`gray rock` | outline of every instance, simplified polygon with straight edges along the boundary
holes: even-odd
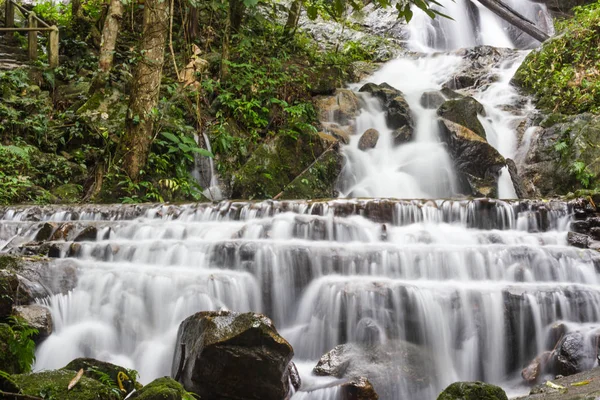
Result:
[[[379,139],[379,132],[375,129],[369,129],[364,132],[359,141],[358,146],[359,149],[365,151],[373,148],[376,146]]]
[[[404,126],[402,127],[397,129],[392,132],[392,134],[394,146],[398,146],[402,144],[407,143],[411,141],[414,133],[412,128],[408,126]]]
[[[569,232],[567,236],[567,240],[569,244],[569,245],[580,248],[588,248],[589,242],[589,238],[587,235],[579,233],[573,232]]]
[[[486,137],[486,133],[483,126],[479,120],[478,115],[485,116],[484,106],[472,97],[464,97],[459,99],[446,100],[438,109],[437,114],[441,117],[463,126],[474,132],[481,137],[485,139]]]
[[[19,306],[15,306],[13,310],[13,314],[23,319],[33,328],[37,329],[38,333],[35,338],[36,343],[39,343],[48,337],[53,332],[53,323],[50,310],[44,306],[36,304],[30,304],[32,305]]]
[[[436,109],[440,107],[446,100],[446,99],[442,93],[438,91],[429,91],[423,93],[421,97],[420,102],[421,106],[427,109]]]

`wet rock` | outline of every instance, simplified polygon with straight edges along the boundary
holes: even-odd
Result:
[[[288,366],[288,371],[290,382],[292,386],[296,391],[300,389],[301,385],[301,378],[296,366],[292,361]]]
[[[463,126],[485,139],[486,135],[484,128],[478,118],[478,115],[485,116],[484,106],[472,97],[463,97],[463,98],[445,101],[438,109],[437,114],[441,117]]]
[[[525,368],[521,371],[521,375],[524,380],[529,384],[537,382],[540,377],[545,371],[552,357],[553,353],[550,351],[545,351],[538,356]]]
[[[397,96],[388,103],[387,103],[385,107],[386,111],[386,120],[389,127],[394,130],[400,128],[404,126],[413,126],[414,124],[412,115],[408,104],[404,97],[405,96]]]
[[[38,330],[38,334],[34,338],[37,344],[49,337],[53,330],[53,323],[50,310],[44,306],[36,304],[30,304],[32,305],[19,306],[15,306],[13,312],[14,315],[19,317],[26,321],[29,326]]]
[[[57,226],[56,224],[48,222],[45,222],[38,231],[34,239],[37,242],[46,241],[50,239]]]
[[[557,385],[567,388],[567,391],[560,391],[554,388],[548,386],[544,383],[541,383],[532,389],[529,395],[517,398],[520,400],[595,400],[600,394],[600,368],[594,368],[594,369],[566,377],[558,376],[552,382]]]
[[[420,102],[421,106],[427,109],[437,109],[447,100],[442,93],[438,91],[429,91],[423,93],[421,97]]]
[[[578,221],[573,221],[570,225],[570,230],[577,233],[587,234],[589,232],[590,228],[590,224],[588,221],[584,220],[580,220]]]
[[[554,369],[554,373],[566,376],[572,375],[581,372],[590,368],[596,364],[595,356],[596,354],[591,346],[585,346],[590,339],[585,337],[581,332],[572,332],[565,335],[559,344],[556,350],[556,355]]]
[[[526,194],[523,182],[520,176],[519,177],[518,169],[515,163],[512,159],[506,158],[506,164],[508,168],[508,171],[510,175],[517,198],[521,199],[526,197]]]
[[[582,234],[574,232],[569,232],[567,236],[567,240],[569,245],[580,248],[588,248],[589,243],[589,239],[587,235]]]
[[[600,227],[592,227],[591,229],[590,227],[590,232],[589,232],[592,238],[596,240],[600,240]]]
[[[74,242],[91,241],[95,241],[97,237],[97,232],[98,234],[97,228],[94,226],[89,226],[80,231],[74,239]]]
[[[394,146],[398,146],[402,144],[407,143],[411,141],[413,136],[413,130],[411,127],[407,126],[403,126],[403,127],[397,129],[392,132],[392,134]]]
[[[369,93],[372,96],[380,100],[383,106],[387,106],[393,99],[400,96],[403,97],[403,93],[399,90],[386,83],[383,83],[379,85],[372,83],[367,83],[360,88],[359,92]]]
[[[185,390],[181,384],[174,380],[168,377],[162,377],[153,381],[131,395],[128,399],[135,400],[182,400]]]
[[[346,128],[342,127],[338,124],[334,123],[323,124],[325,131],[332,136],[337,140],[345,144],[349,144],[350,140],[350,134]]]
[[[367,345],[345,344],[339,345],[321,357],[318,363],[313,370],[314,375],[325,376],[331,376],[341,379],[351,379],[358,376],[366,377],[377,389],[378,394],[383,398],[393,398],[395,391],[395,383],[401,381],[405,382],[408,388],[416,390],[426,387],[436,379],[435,365],[431,354],[425,349],[417,345],[402,341],[390,341],[383,345]]]
[[[15,383],[20,389],[22,394],[36,398],[41,393],[51,393],[54,398],[64,400],[95,400],[99,399],[108,400],[120,400],[122,397],[108,386],[103,384],[99,381],[83,375],[76,385],[69,391],[68,386],[72,379],[76,376],[77,372],[65,369],[57,370],[44,371],[35,373],[14,375],[12,377]]]
[[[353,379],[341,385],[342,391],[342,400],[378,400],[379,397],[374,388],[367,378],[362,377],[358,377]]]
[[[437,400],[508,400],[506,393],[501,388],[497,386],[481,382],[456,382],[447,387],[437,398]]]
[[[375,129],[369,129],[364,132],[359,141],[358,146],[359,149],[365,151],[373,148],[376,146],[379,139],[379,132]]]
[[[197,394],[202,398],[221,400],[236,398],[245,399],[281,400],[288,395],[290,378],[288,366],[293,355],[293,350],[289,343],[278,334],[270,319],[261,314],[249,313],[240,314],[228,311],[202,312],[193,315],[182,322],[179,329],[175,355],[172,368],[172,374],[187,390]]]
[[[487,141],[467,128],[451,121],[441,118],[440,121],[440,129],[442,141],[448,145],[449,154],[453,160],[457,173],[458,172],[462,192],[467,195],[480,195],[493,197],[496,189],[500,170],[506,165],[506,161],[497,150],[487,143]]]
[[[61,369],[77,372],[82,368],[84,371],[84,375],[92,379],[99,380],[102,375],[107,375],[111,380],[117,384],[121,383],[128,394],[136,387],[135,377],[131,375],[130,371],[123,367],[110,363],[90,358],[77,358],[70,362],[64,367]]]
[[[71,232],[73,232],[74,226],[72,223],[66,223],[59,225],[52,235],[50,239],[52,241],[57,241],[61,240],[65,241],[69,239],[70,237]]]
[[[358,115],[359,109],[359,99],[353,91],[346,89],[336,89],[334,96],[325,97],[323,96],[315,98],[315,106],[318,113],[319,120],[325,122],[334,121],[343,125],[348,123]]]

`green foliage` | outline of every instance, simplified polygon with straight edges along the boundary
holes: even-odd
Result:
[[[578,160],[573,162],[570,168],[570,172],[572,173],[582,186],[585,189],[589,188],[592,181],[595,176],[588,168],[588,166],[583,162]]]
[[[70,3],[57,2],[50,0],[45,0],[41,1],[36,1],[33,11],[44,21],[52,25],[54,24],[60,27],[65,27],[69,25],[72,18],[71,13],[71,7]]]
[[[560,22],[557,27],[562,34],[546,42],[539,51],[532,52],[526,59],[515,75],[515,81],[535,95],[538,99],[538,105],[545,110],[567,114],[577,114],[589,111],[595,113],[600,112],[600,71],[597,66],[600,61],[600,2],[588,6],[575,8],[575,17]]]
[[[9,317],[11,334],[8,341],[8,349],[12,357],[18,361],[21,371],[26,372],[30,372],[35,359],[35,343],[31,338],[38,333],[38,330],[28,325],[25,320],[12,316]]]

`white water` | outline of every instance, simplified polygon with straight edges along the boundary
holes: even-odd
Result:
[[[204,189],[202,193],[206,198],[212,201],[219,201],[223,199],[223,197],[213,158],[203,156],[196,154],[195,157],[195,165],[191,173],[191,174],[195,181],[199,183]],[[210,152],[212,152],[210,141],[206,133],[202,133],[203,140],[206,145],[206,149]],[[199,142],[199,137],[196,135],[196,142]]]
[[[480,4],[469,0],[457,0],[447,3],[441,11],[455,19],[437,18],[433,20],[416,9],[414,18],[409,25],[410,34],[409,47],[423,53],[416,57],[404,57],[390,62],[365,81],[353,88],[357,89],[367,82],[386,83],[401,91],[405,96],[416,122],[414,139],[409,143],[394,147],[391,130],[386,125],[384,112],[377,106],[378,100],[366,101],[367,105],[356,119],[356,133],[343,151],[347,159],[341,182],[340,192],[342,197],[358,197],[435,198],[456,196],[457,192],[455,175],[452,162],[439,138],[436,110],[426,109],[419,104],[423,92],[438,90],[459,71],[465,62],[462,58],[451,53],[444,54],[439,52],[480,45],[515,48],[516,44],[509,26]],[[514,158],[516,154],[516,121],[523,116],[504,110],[508,106],[514,106],[522,99],[510,84],[510,80],[527,53],[521,52],[493,68],[489,74],[495,76],[491,83],[466,94],[472,95],[484,105],[487,117],[480,119],[487,133],[488,142],[507,158]],[[544,7],[528,1],[515,2],[511,5],[523,14],[546,24],[546,15]],[[368,128],[376,128],[380,133],[380,138],[374,150],[363,151],[358,148],[359,136]],[[517,198],[506,167],[500,174],[498,193],[500,198]],[[523,37],[515,37],[516,41],[523,42]]]

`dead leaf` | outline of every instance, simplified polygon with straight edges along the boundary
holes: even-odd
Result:
[[[70,382],[68,386],[68,390],[71,390],[79,381],[83,375],[84,371],[83,369],[84,368],[80,369],[76,375]]]

